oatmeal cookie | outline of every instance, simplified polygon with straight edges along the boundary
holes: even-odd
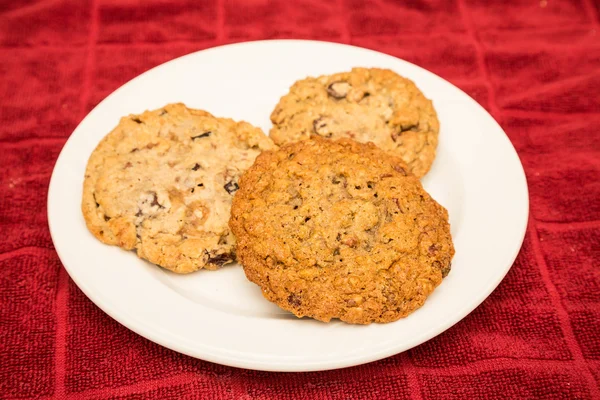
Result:
[[[372,142],[382,149],[403,159],[408,166],[410,171],[418,177],[422,177],[428,172],[435,157],[438,140],[439,124],[436,113],[430,100],[426,98],[413,82],[389,70],[372,68],[355,68],[351,71],[297,81],[290,89],[289,93],[282,97],[270,116],[273,126],[270,132],[271,137],[277,145],[308,139],[312,133],[327,138],[350,138],[363,143]]]
[[[252,164],[259,152],[275,147],[261,130],[245,122],[235,122],[229,119],[217,118],[205,111],[189,109],[182,104],[172,104],[160,109],[122,118],[118,126],[103,139],[90,156],[85,174],[82,203],[82,211],[89,230],[102,242],[138,252],[138,256],[177,273],[188,273],[202,268],[215,269],[234,260],[235,239],[228,226],[232,198],[238,187],[238,177]]]
[[[421,306],[448,273],[454,252],[447,211],[426,192],[417,178],[408,172],[406,163],[371,144],[361,144],[348,139],[331,140],[315,138],[286,145],[275,151],[261,153],[240,180],[240,188],[232,204],[230,226],[237,239],[237,255],[249,280],[259,285],[266,298],[299,317],[306,316],[326,322],[335,317],[350,323],[390,322],[406,316]]]

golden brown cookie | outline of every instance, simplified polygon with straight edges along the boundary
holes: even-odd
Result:
[[[228,222],[232,198],[238,187],[238,177],[252,164],[259,152],[275,147],[261,130],[245,122],[235,122],[229,119],[217,118],[206,112],[187,108],[182,104],[172,104],[160,109],[122,118],[118,126],[103,139],[91,155],[86,170],[83,190],[82,211],[89,230],[102,242],[138,252],[138,256],[177,273],[188,273],[202,268],[215,269],[234,260],[235,239],[228,226]]]
[[[258,156],[254,164],[240,179],[240,189],[233,201],[230,226],[237,239],[237,255],[249,280],[259,285],[266,298],[299,317],[307,316],[323,321],[337,318],[350,323],[390,322],[406,316],[422,305],[428,296],[448,273],[454,252],[447,211],[429,196],[416,177],[406,171],[406,163],[371,144],[360,144],[349,139],[329,140],[316,138],[286,145],[276,151],[267,151]]]
[[[435,157],[438,140],[439,124],[436,113],[430,100],[426,98],[413,82],[389,70],[373,68],[355,68],[351,71],[297,81],[290,89],[289,93],[283,96],[271,115],[273,126],[270,132],[271,137],[277,145],[308,139],[312,133],[330,139],[350,138],[362,143],[372,142],[382,149],[402,158],[408,165],[410,171],[418,177],[422,177],[428,172]]]

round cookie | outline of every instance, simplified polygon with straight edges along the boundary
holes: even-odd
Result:
[[[217,118],[204,111],[190,109],[181,104],[171,104],[161,109],[121,118],[119,125],[101,141],[89,158],[83,187],[82,210],[88,229],[102,242],[138,252],[138,256],[177,273],[188,273],[202,268],[215,269],[235,259],[235,239],[228,226],[232,198],[238,187],[238,177],[251,165],[262,150],[275,148],[270,139],[259,129],[245,122],[235,122],[229,119]]]
[[[431,101],[426,98],[413,82],[389,70],[372,68],[355,68],[351,71],[315,78],[310,77],[296,82],[290,89],[289,93],[283,96],[271,115],[273,126],[269,135],[277,145],[308,139],[312,135],[317,135],[327,138],[350,138],[363,143],[372,142],[382,149],[402,158],[408,165],[410,171],[418,177],[422,177],[428,172],[435,157],[438,140],[439,122]]]
[[[454,252],[447,211],[429,196],[416,177],[406,172],[406,164],[371,144],[360,144],[349,139],[329,140],[316,137],[310,140],[285,145],[278,150],[263,152],[241,178],[240,188],[232,204],[230,226],[237,239],[237,255],[249,280],[259,285],[266,298],[299,317],[306,316],[325,321],[335,318],[351,323],[391,322],[408,315],[423,304],[428,296],[448,273]]]

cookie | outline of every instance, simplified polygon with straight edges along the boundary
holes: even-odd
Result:
[[[418,178],[406,171],[406,163],[371,144],[361,144],[348,139],[331,140],[316,138],[286,145],[277,150],[262,153],[242,177],[232,206],[230,226],[237,239],[237,255],[249,280],[259,285],[266,298],[299,317],[306,316],[326,322],[335,317],[350,323],[390,322],[406,316],[421,306],[448,273],[454,252],[447,212],[423,188]]]
[[[372,142],[382,149],[401,158],[408,166],[410,171],[418,177],[422,177],[428,172],[435,157],[438,140],[439,122],[431,101],[426,98],[413,82],[389,70],[372,68],[355,68],[351,71],[297,81],[291,88],[289,93],[283,96],[271,115],[272,127],[269,135],[277,145],[308,139],[312,134],[331,139],[342,138],[350,138],[363,143]]]
[[[188,273],[202,268],[215,269],[235,259],[235,240],[228,226],[232,198],[238,188],[238,177],[252,164],[259,153],[275,146],[261,130],[245,122],[235,122],[229,119],[217,118],[204,111],[186,108],[183,104],[172,104],[160,109],[122,118],[118,126],[103,139],[93,152],[88,161],[83,187],[82,210],[88,229],[102,242],[129,250],[136,250],[138,256],[177,273]]]

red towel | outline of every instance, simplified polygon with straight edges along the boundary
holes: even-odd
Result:
[[[595,0],[493,0],[379,1],[349,0],[172,0],[21,0],[0,3],[0,398],[138,399],[142,398],[203,399],[379,398],[448,399],[600,398],[600,11]],[[225,43],[268,38],[310,38],[350,43],[379,50],[421,65],[462,88],[488,109],[505,129],[522,159],[530,187],[531,213],[526,239],[517,261],[498,289],[474,312],[444,334],[410,351],[372,364],[328,372],[295,374],[257,372],[226,367],[180,355],[143,339],[112,320],[87,299],[69,279],[54,250],[47,227],[46,194],[52,168],[63,144],[84,115],[105,96],[144,70],[178,56]]]

